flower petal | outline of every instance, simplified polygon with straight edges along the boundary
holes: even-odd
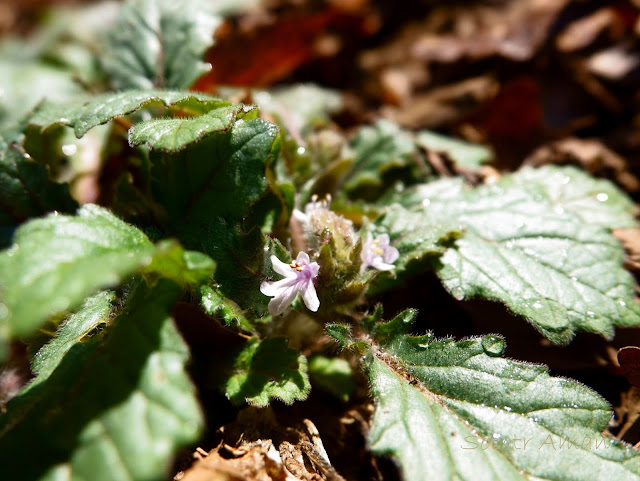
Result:
[[[318,263],[316,262],[311,262],[308,267],[308,268],[311,273],[312,277],[312,279],[315,279],[317,276],[319,272],[320,267]]]
[[[371,266],[380,271],[388,271],[394,269],[395,266],[391,264],[384,263],[380,258],[377,258],[373,264]]]
[[[375,238],[378,242],[379,247],[385,249],[388,245],[389,247],[390,240],[389,235],[385,233],[380,235]]]
[[[295,285],[294,285],[283,291],[279,295],[275,297],[269,302],[268,309],[269,313],[274,316],[278,315],[284,312],[288,306],[292,303],[298,293],[298,290]]]
[[[293,209],[292,216],[297,220],[301,222],[307,222],[310,220],[309,219],[308,215],[297,209]]]
[[[304,302],[306,306],[310,311],[315,312],[318,310],[320,303],[313,282],[309,282],[306,288],[302,293],[302,297]]]
[[[296,261],[302,264],[309,264],[310,260],[310,259],[307,253],[303,251],[300,251],[297,256]]]
[[[399,257],[399,250],[394,247],[389,246],[385,250],[384,255],[384,259],[385,263],[391,264],[395,262]]]
[[[290,265],[281,261],[274,255],[272,255],[271,260],[273,268],[277,273],[287,277],[292,277],[290,276],[295,275],[295,271],[291,267]]]
[[[278,296],[287,289],[293,285],[297,284],[297,279],[289,278],[285,278],[277,281],[271,282],[267,281],[263,281],[260,287],[260,291],[265,295],[271,297]]]

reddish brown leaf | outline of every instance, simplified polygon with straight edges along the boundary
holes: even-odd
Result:
[[[640,347],[632,346],[628,346],[618,350],[618,361],[626,377],[631,384],[636,387],[640,387]]]

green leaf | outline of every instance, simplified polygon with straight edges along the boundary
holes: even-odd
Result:
[[[493,155],[490,149],[482,145],[475,144],[428,131],[420,131],[416,136],[416,143],[420,146],[428,150],[446,154],[454,163],[463,168],[474,171],[477,170],[492,159]]]
[[[71,71],[33,61],[22,61],[18,59],[0,59],[0,108],[0,125],[8,125],[20,119],[34,108],[43,99],[60,102],[75,98],[83,94],[82,88],[75,82]],[[24,46],[21,52],[24,56]]]
[[[344,325],[340,324],[326,324],[325,328],[328,334],[340,343],[341,348],[344,349],[348,347],[352,344],[351,334],[351,330],[349,326]]]
[[[115,319],[106,334],[85,338],[88,330],[104,320],[108,310],[105,298],[95,297],[67,321],[56,338],[42,350],[36,381],[22,393],[8,403],[6,413],[0,415],[0,479],[64,479],[100,481],[120,480],[145,481],[165,478],[172,463],[172,455],[180,448],[197,440],[204,424],[194,389],[185,371],[189,352],[167,313],[180,293],[179,287],[170,281],[162,281],[151,291],[140,285],[120,315]],[[37,438],[41,451],[35,463],[30,449]]]
[[[142,273],[148,281],[157,278],[166,278],[171,279],[181,285],[198,285],[206,282],[210,278],[216,264],[207,256],[201,252],[197,251],[185,251],[180,244],[173,240],[166,240],[158,243],[152,258],[151,263],[142,270]]]
[[[260,285],[265,279],[279,277],[272,268],[271,256],[274,255],[283,262],[291,262],[290,255],[280,242],[274,239],[264,236],[257,227],[247,233],[243,232],[240,227],[221,221],[212,225],[203,250],[214,259],[216,264],[215,280],[219,283],[218,288],[221,294],[237,303],[243,309],[249,309],[259,316],[265,316],[270,299],[259,291]]]
[[[315,355],[309,361],[309,373],[313,386],[318,388],[331,394],[346,403],[355,389],[352,369],[350,365],[346,360],[339,358],[331,358],[320,355]]]
[[[237,303],[223,296],[218,288],[205,285],[200,287],[201,304],[206,313],[213,317],[221,319],[227,326],[232,326],[250,332],[254,331],[253,326]]]
[[[413,210],[433,219],[446,219],[466,232],[439,260],[438,275],[455,298],[483,297],[502,301],[514,312],[527,318],[538,330],[555,343],[567,343],[578,329],[595,332],[610,338],[616,325],[636,325],[640,323],[640,307],[634,300],[635,291],[633,277],[623,269],[624,250],[611,234],[610,229],[635,225],[633,203],[607,181],[595,180],[575,168],[547,167],[539,170],[525,169],[512,176],[505,177],[495,185],[466,190],[458,180],[445,180],[411,189],[400,197],[405,206],[421,206]]]
[[[414,139],[408,132],[402,130],[395,124],[385,120],[380,120],[372,127],[363,127],[351,145],[356,157],[350,170],[347,174],[344,189],[349,196],[369,200],[377,198],[390,184],[395,172],[411,170],[420,164],[419,156]],[[430,168],[423,163],[423,168],[427,170],[422,175],[431,173]]]
[[[40,216],[52,211],[69,212],[74,212],[78,206],[69,194],[68,185],[55,183],[49,179],[47,168],[24,157],[18,149],[9,145],[0,136],[0,246],[9,245],[15,226],[30,218]]]
[[[213,43],[213,34],[222,20],[211,3],[203,0],[188,0],[177,2],[170,0],[130,0],[122,8],[119,21],[109,32],[106,51],[102,53],[101,58],[104,69],[111,77],[114,85],[117,89],[138,88],[146,89],[154,87],[182,89],[189,87],[198,77],[209,70],[211,65],[202,61],[205,52]]]
[[[45,129],[56,124],[60,124],[73,128],[76,136],[80,138],[88,131],[97,126],[108,122],[115,118],[130,114],[142,108],[148,108],[159,105],[163,107],[173,107],[177,109],[184,109],[199,114],[231,105],[230,103],[207,95],[193,92],[153,90],[127,90],[127,91],[108,93],[86,98],[60,103],[45,102],[37,108],[35,112],[29,119],[29,124]]]
[[[635,217],[638,213],[638,209],[630,198],[610,181],[593,178],[580,169],[573,167],[562,167],[549,166],[541,168],[523,168],[516,175],[512,176],[513,188],[522,188],[535,195],[540,195],[553,206],[556,212],[568,211],[577,216],[584,222],[591,225],[597,225],[607,229],[615,229],[629,227],[638,227]]]
[[[275,125],[259,119],[240,121],[227,130],[213,133],[192,146],[175,153],[151,151],[152,167],[152,188],[154,197],[166,213],[164,220],[168,229],[189,247],[203,250],[209,254],[216,248],[216,241],[208,239],[219,217],[231,223],[239,222],[248,216],[251,206],[267,192],[268,182],[265,176],[266,168],[275,157],[278,147],[278,131]]]
[[[107,326],[110,321],[110,316],[113,310],[116,297],[114,291],[102,291],[92,297],[88,298],[78,310],[67,319],[59,330],[55,338],[39,350],[33,359],[31,369],[36,376],[27,389],[32,389],[38,384],[48,379],[62,361],[64,357],[75,345],[91,338],[93,333],[98,330],[100,326]]]
[[[297,84],[292,86],[275,88],[270,90],[258,90],[252,92],[252,99],[258,106],[261,112],[276,116],[280,124],[298,140],[302,139],[316,126],[326,124],[329,120],[329,115],[337,112],[341,109],[343,103],[339,92],[312,84]]]
[[[236,357],[234,364],[234,374],[225,382],[225,390],[228,397],[236,404],[247,402],[260,406],[267,406],[272,399],[279,399],[287,404],[306,399],[311,388],[307,373],[308,369],[306,358],[297,351],[288,348],[287,340],[283,338],[276,338],[260,341],[256,338],[251,338]]]
[[[239,118],[249,119],[257,116],[257,110],[252,107],[246,107],[239,104],[234,104],[221,107],[202,115],[190,118],[153,119],[135,124],[129,131],[129,143],[133,146],[145,144],[156,150],[177,151],[198,141],[204,136],[214,132],[226,130]]]
[[[535,480],[559,481],[609,479],[636,481],[640,478],[640,454],[628,446],[603,437],[600,433],[606,428],[612,414],[606,401],[585,386],[567,379],[550,376],[546,367],[500,358],[505,346],[501,337],[491,336],[456,342],[451,339],[436,341],[431,336],[409,337],[404,333],[413,317],[412,313],[405,313],[379,328],[381,347],[367,356],[365,363],[376,405],[369,440],[373,453],[395,456],[401,464],[404,479],[415,481],[460,479]]]
[[[88,204],[79,209],[77,216],[52,215],[26,223],[17,230],[12,247],[0,253],[0,278],[4,280],[2,299],[8,309],[8,322],[13,336],[25,336],[30,334],[50,316],[75,308],[86,297],[99,289],[120,284],[125,278],[140,270],[150,277],[168,277],[183,283],[202,281],[210,275],[213,265],[204,255],[185,252],[177,245],[165,243],[156,248],[141,230],[123,222],[101,207]]]

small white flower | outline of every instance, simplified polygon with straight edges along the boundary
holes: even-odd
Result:
[[[388,234],[382,234],[374,239],[369,232],[367,238],[363,245],[361,254],[362,266],[362,271],[366,270],[369,266],[381,271],[388,271],[394,268],[393,263],[399,258],[399,251],[394,247],[390,246],[390,239]]]
[[[315,288],[314,282],[317,277],[319,270],[319,264],[316,262],[310,262],[309,256],[304,252],[300,252],[294,262],[287,264],[281,261],[275,256],[270,256],[274,270],[285,277],[283,279],[273,282],[265,281],[261,284],[260,291],[265,295],[274,298],[269,302],[268,309],[270,314],[275,316],[281,314],[294,300],[300,293],[306,306],[310,311],[317,312],[320,303]]]

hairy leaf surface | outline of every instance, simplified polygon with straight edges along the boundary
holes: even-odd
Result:
[[[250,207],[267,191],[268,183],[265,174],[267,165],[273,161],[277,147],[278,130],[275,125],[259,119],[254,119],[247,122],[237,122],[231,129],[214,133],[189,148],[174,153],[152,152],[152,187],[154,196],[166,211],[168,226],[187,246],[201,249],[218,218],[236,222],[248,216]]]
[[[199,140],[204,136],[213,132],[228,130],[238,117],[247,120],[257,117],[257,110],[251,107],[247,107],[237,104],[232,104],[211,111],[203,115],[187,118],[171,118],[153,119],[137,123],[129,131],[129,143],[134,146],[147,143],[152,149],[168,151],[177,151]]]
[[[54,215],[28,222],[17,230],[12,247],[0,253],[0,277],[4,282],[2,298],[8,310],[8,322],[13,335],[28,335],[50,316],[75,308],[89,295],[101,288],[117,285],[133,273],[142,271],[148,277],[168,277],[182,283],[205,281],[213,269],[212,261],[200,253],[188,253],[176,244],[162,243],[157,247],[138,229],[120,220],[104,209],[88,203],[80,209],[77,216]]]
[[[440,257],[438,273],[447,288],[456,298],[483,297],[502,301],[514,312],[525,317],[543,334],[556,343],[568,342],[578,329],[596,332],[606,337],[612,336],[615,325],[637,325],[640,321],[640,307],[634,300],[634,279],[623,268],[624,250],[610,232],[614,228],[634,226],[634,205],[609,182],[593,179],[574,168],[548,167],[536,170],[526,168],[494,185],[467,190],[459,180],[444,180],[410,189],[395,199],[428,218],[448,219],[454,227],[464,230],[464,235]]]
[[[45,129],[55,124],[60,124],[73,128],[77,138],[81,137],[92,128],[110,121],[115,118],[129,114],[142,108],[157,105],[165,107],[173,106],[196,111],[193,113],[203,113],[222,107],[228,107],[231,103],[201,93],[178,91],[150,90],[125,90],[127,91],[107,93],[82,99],[61,103],[46,102],[37,108],[34,114],[29,119],[29,124]]]
[[[236,404],[247,402],[261,406],[267,406],[272,399],[279,399],[287,404],[306,399],[311,387],[308,377],[308,369],[306,357],[294,349],[288,349],[287,340],[283,338],[274,338],[260,341],[256,338],[251,338],[236,357],[234,364],[234,373],[225,384],[225,390],[228,397]]]
[[[253,326],[237,303],[228,298],[224,297],[220,292],[219,288],[206,285],[201,287],[199,292],[201,296],[201,304],[205,312],[210,315],[221,320],[227,325],[250,332],[254,330]]]
[[[280,242],[263,235],[259,229],[255,228],[245,234],[240,227],[231,225],[224,222],[219,222],[212,227],[204,249],[216,262],[216,268],[215,279],[219,284],[220,293],[236,302],[242,309],[251,309],[256,315],[261,316],[266,314],[270,298],[261,293],[259,289],[262,282],[268,278],[279,278],[272,266],[270,257],[274,255],[283,262],[291,262],[290,255]]]
[[[28,159],[16,148],[10,145],[0,137],[0,246],[5,246],[9,244],[15,227],[29,218],[40,216],[52,211],[67,212],[72,212],[76,210],[78,204],[70,197],[68,185],[56,183],[49,179],[47,168]]]
[[[634,481],[640,479],[640,454],[628,446],[603,437],[601,433],[612,416],[607,402],[585,386],[563,378],[551,377],[544,366],[527,364],[501,358],[505,342],[496,335],[456,342],[451,339],[436,341],[431,335],[412,337],[405,334],[414,316],[414,311],[405,311],[390,322],[373,326],[373,336],[382,344],[366,358],[365,363],[376,401],[376,409],[369,438],[373,452],[397,456],[407,480],[445,480],[456,479],[581,481],[614,479]]]
[[[344,402],[348,401],[350,395],[352,394],[356,387],[353,376],[354,374],[350,364],[345,359],[337,358],[332,358],[321,355],[315,355],[309,359],[309,370],[310,376],[313,386],[329,393],[333,395]]]
[[[114,309],[116,298],[114,291],[102,291],[87,299],[79,309],[67,319],[57,333],[56,337],[38,351],[33,359],[31,369],[37,375],[28,388],[32,390],[35,385],[48,379],[66,355],[76,344],[89,340],[92,333],[101,326],[105,327],[109,324],[111,313]]]
[[[152,291],[141,285],[105,334],[83,339],[89,328],[106,320],[108,309],[107,299],[99,295],[89,300],[81,310],[70,318],[53,341],[43,349],[37,367],[38,377],[25,391],[8,403],[6,413],[0,415],[0,479],[42,480],[107,481],[117,479],[139,481],[164,478],[171,464],[173,455],[177,449],[195,441],[204,425],[195,391],[184,369],[189,353],[167,312],[181,291],[177,285],[169,281],[162,281]],[[37,462],[33,462],[31,451],[34,439],[38,439],[39,453]]]

